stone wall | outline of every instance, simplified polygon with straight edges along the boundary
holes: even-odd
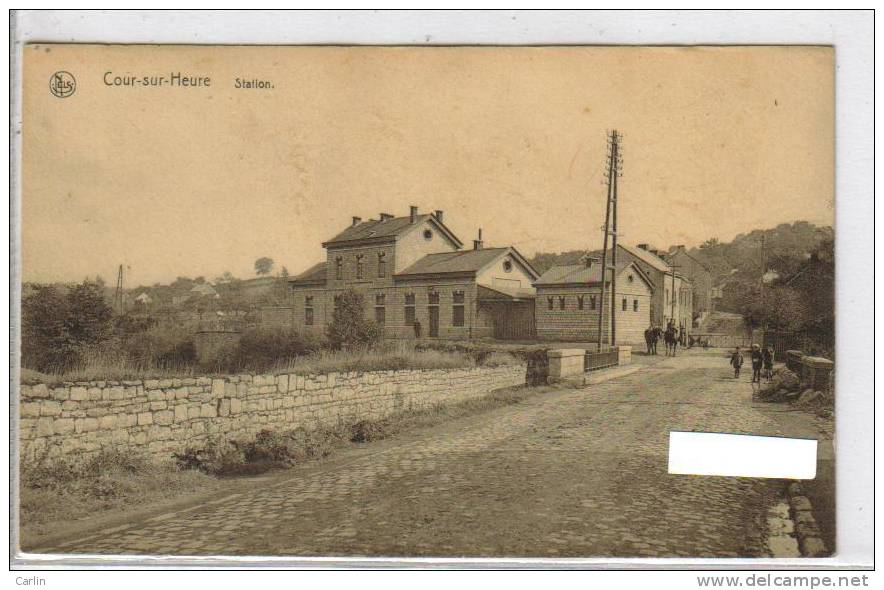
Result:
[[[323,375],[242,375],[219,378],[199,377],[154,380],[78,382],[49,387],[43,384],[21,386],[20,405],[20,427],[21,455],[24,460],[43,452],[53,455],[83,456],[111,446],[143,450],[158,458],[166,458],[190,445],[198,445],[211,437],[248,438],[263,429],[315,428],[340,423],[351,424],[363,419],[380,419],[398,411],[454,403],[483,396],[494,389],[525,384],[526,365],[488,368],[334,373]]]

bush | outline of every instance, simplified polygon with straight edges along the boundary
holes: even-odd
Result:
[[[128,490],[119,476],[127,476],[149,473],[156,468],[143,454],[107,449],[95,455],[82,459],[72,458],[50,458],[44,454],[30,461],[23,462],[21,469],[21,482],[23,487],[56,491],[63,490],[73,491],[99,498],[109,498],[123,496]]]
[[[328,345],[334,350],[349,349],[368,346],[380,340],[382,331],[376,322],[364,318],[365,303],[362,295],[352,290],[347,290],[337,297],[332,319],[327,329]]]
[[[196,359],[193,336],[190,330],[178,323],[165,322],[160,324],[154,324],[126,335],[122,343],[122,349],[135,366],[149,368],[172,369],[191,365]]]
[[[210,440],[202,447],[189,447],[182,453],[173,455],[182,469],[196,469],[208,474],[220,477],[248,476],[265,472],[271,469],[288,467],[297,462],[312,458],[320,458],[329,455],[333,448],[342,444],[349,440],[349,432],[343,432],[340,428],[309,430],[299,428],[294,430],[283,432],[263,430],[258,433],[253,440],[227,440],[219,438]]]
[[[195,469],[213,475],[223,475],[235,472],[246,462],[242,450],[231,441],[219,438],[213,438],[200,447],[188,447],[181,453],[174,453],[173,457],[182,469]]]
[[[255,328],[244,331],[236,348],[231,369],[238,371],[247,370],[260,372],[269,370],[280,363],[315,352],[320,349],[321,343],[317,337],[310,335],[303,335],[296,330],[284,328]]]

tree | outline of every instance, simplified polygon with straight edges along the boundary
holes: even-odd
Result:
[[[113,312],[105,299],[102,286],[96,282],[87,280],[80,284],[70,289],[66,297],[66,306],[67,316],[65,322],[69,336],[78,345],[98,345],[111,334],[113,326]]]
[[[257,275],[266,275],[270,273],[273,267],[274,263],[273,259],[266,257],[262,257],[255,260],[254,267]]]
[[[287,268],[288,267],[283,266],[280,272],[280,276],[283,278],[285,278],[289,277],[289,272]]]
[[[22,299],[21,319],[22,323],[22,366],[46,372],[60,371],[63,367],[69,365],[75,358],[75,347],[69,336],[66,323],[67,311],[67,303],[54,285],[34,285],[32,290]]]
[[[347,290],[338,296],[332,318],[327,330],[329,345],[332,349],[351,349],[377,342],[380,338],[381,334],[378,324],[373,321],[366,319],[364,313],[365,305],[363,296],[352,290]]]

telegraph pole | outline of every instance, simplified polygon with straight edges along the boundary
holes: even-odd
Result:
[[[124,265],[120,264],[118,270],[118,274],[115,295],[115,302],[118,306],[119,313],[121,316],[124,314],[123,295],[123,266]]]
[[[605,174],[607,187],[606,212],[602,258],[600,307],[598,325],[598,350],[602,350],[603,336],[603,325],[605,314],[606,286],[607,270],[612,267],[607,264],[608,239],[611,235],[614,250],[612,256],[612,261],[616,262],[616,179],[620,171],[619,149],[620,134],[614,129],[608,136],[607,170]],[[615,308],[614,301],[614,282],[612,273],[611,339],[613,345]],[[614,219],[613,232],[611,226],[612,214]]]
[[[615,163],[612,185],[611,197],[612,203],[612,251],[611,274],[611,296],[612,300],[611,313],[610,344],[612,346],[616,345],[616,325],[617,293],[616,288],[618,227],[617,222],[618,179],[622,174],[622,160],[620,147],[620,141],[622,137],[615,129],[612,133],[612,147]]]

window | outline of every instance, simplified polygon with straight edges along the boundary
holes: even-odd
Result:
[[[554,306],[554,299],[551,297],[549,297],[548,300],[548,308],[549,310],[553,310]]]
[[[385,324],[385,294],[381,293],[375,295],[375,308],[374,312],[376,324],[377,323],[382,326]]]
[[[427,229],[423,231],[423,236],[425,240],[431,240],[433,236],[433,232],[431,230]]]
[[[624,298],[622,300],[622,311],[627,311],[627,300],[628,299]]]
[[[509,260],[505,260],[503,263],[503,268],[505,272],[511,272],[513,267],[512,262]]]
[[[305,325],[313,325],[314,323],[313,296],[305,296]]]
[[[639,301],[638,299],[634,299],[633,302],[633,310],[634,312],[638,312],[639,310]]]
[[[591,294],[590,299],[590,309],[595,311],[596,307],[596,296]]]
[[[407,293],[405,296],[405,325],[413,325],[415,320],[415,293]]]
[[[565,298],[564,296],[560,296],[558,299],[559,303],[559,308],[560,310],[564,310],[565,308]]]
[[[341,300],[341,296],[340,294],[336,294],[333,298],[333,303],[335,310],[339,307]]]
[[[364,255],[356,255],[356,279],[364,279]]]
[[[461,327],[465,325],[465,297],[463,291],[454,291],[453,294],[452,321],[452,325],[456,327]]]
[[[584,308],[584,296],[582,295],[578,295],[577,298],[577,302],[578,310],[583,310]]]
[[[343,261],[342,257],[338,256],[335,260],[335,276],[336,280],[343,280]]]
[[[438,305],[440,301],[440,297],[438,292],[429,292],[428,295],[428,305]]]
[[[627,282],[629,283],[633,283],[634,279],[633,275],[631,274],[630,273],[627,277]]]
[[[383,279],[386,275],[386,253],[381,251],[378,255],[378,277]]]

